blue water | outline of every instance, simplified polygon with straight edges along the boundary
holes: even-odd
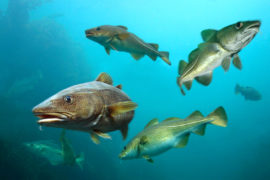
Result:
[[[264,0],[181,0],[151,0],[147,1],[101,0],[0,0],[0,61],[1,65],[0,88],[0,162],[0,179],[118,179],[122,180],[153,179],[181,179],[185,180],[198,179],[270,179],[270,144],[269,139],[270,125],[269,118],[270,94],[268,88],[270,84],[269,70],[270,32],[270,1]],[[129,127],[129,136],[124,142],[119,131],[110,133],[112,140],[102,140],[100,145],[94,145],[86,132],[67,131],[67,136],[70,140],[76,153],[84,152],[86,160],[84,168],[64,166],[52,166],[23,149],[21,143],[42,140],[53,140],[58,142],[61,129],[51,128],[39,128],[31,111],[32,107],[59,91],[69,86],[94,80],[100,72],[106,72],[112,76],[115,85],[122,84],[125,92],[139,105],[134,118]],[[243,64],[242,72],[232,66],[226,74],[220,66],[215,70],[212,83],[206,88],[194,81],[192,89],[183,97],[176,83],[178,62],[181,58],[187,60],[188,54],[202,42],[200,32],[207,28],[218,29],[241,20],[262,20],[259,34],[239,54]],[[192,134],[187,147],[180,149],[173,149],[154,158],[154,165],[142,159],[125,161],[118,160],[118,155],[127,142],[140,131],[153,117],[162,120],[172,116],[184,118],[196,110],[200,110],[205,116],[219,106],[224,106],[228,115],[228,127],[224,128],[209,125],[203,137]],[[169,66],[160,59],[154,62],[147,56],[136,62],[128,53],[112,51],[109,57],[103,47],[85,38],[84,30],[104,24],[115,25],[123,25],[147,42],[158,43],[160,50],[169,51],[172,66]],[[234,94],[235,83],[255,87],[262,95],[262,100],[257,102],[245,101],[243,97]]]

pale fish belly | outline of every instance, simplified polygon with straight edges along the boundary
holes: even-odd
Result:
[[[142,153],[141,152],[141,156],[145,155],[154,156],[158,155],[169,150],[169,149],[173,148],[177,140],[178,139],[174,137],[172,138],[171,138],[165,141],[161,141],[151,145],[152,146],[149,146],[145,147]]]
[[[206,62],[201,68],[202,70],[196,75],[198,76],[202,76],[209,73],[213,72],[213,70],[220,66],[221,66],[223,59],[227,56],[229,56],[229,53],[223,52],[222,52],[212,57],[209,57],[209,63],[206,64]]]

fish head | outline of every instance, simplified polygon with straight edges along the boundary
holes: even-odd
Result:
[[[135,137],[135,138],[128,143],[123,149],[121,153],[119,154],[119,158],[123,160],[131,159],[136,158],[139,156],[140,152],[139,153],[140,138]]]
[[[86,30],[85,31],[86,36],[87,38],[99,43],[102,45],[106,45],[114,35],[115,34],[114,29],[113,27],[104,25],[105,26],[100,26]]]
[[[84,87],[89,83],[84,83],[86,84],[76,85],[63,90],[52,96],[34,107],[32,111],[35,116],[39,117],[38,124],[45,126],[55,127],[59,128],[74,129],[83,128],[82,126],[90,120],[88,119],[95,114],[99,104],[98,101],[98,97],[94,96],[92,91]]]
[[[226,27],[217,32],[217,38],[221,45],[227,50],[232,51],[237,53],[238,52],[248,44],[255,36],[259,31],[259,30],[261,23],[261,22],[257,20],[255,21],[242,21]]]

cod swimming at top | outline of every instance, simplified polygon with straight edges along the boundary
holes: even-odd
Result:
[[[206,117],[205,117],[197,110],[185,119],[173,118],[169,118],[159,123],[157,119],[153,119],[146,125],[145,129],[132,139],[124,148],[122,152],[120,153],[119,158],[124,159],[128,159],[143,158],[150,162],[153,162],[152,157],[160,154],[172,148],[180,148],[185,147],[188,141],[190,133],[194,133],[200,135],[204,135],[206,126],[208,124],[213,124],[218,126],[227,127],[227,117],[225,111],[222,106],[216,109],[216,110]]]
[[[105,73],[101,73],[95,81],[72,86],[59,92],[33,108],[33,113],[41,119],[38,121],[39,125],[83,131],[91,133],[91,138],[95,143],[99,143],[98,136],[105,138],[111,138],[106,132],[117,130],[121,131],[124,139],[126,138],[128,130],[128,125],[134,115],[134,110],[137,106],[121,89],[121,85],[114,87],[111,77]]]
[[[211,29],[204,30],[201,34],[205,42],[200,44],[197,49],[193,50],[189,55],[188,63],[183,60],[179,61],[179,69],[178,74],[180,75],[177,79],[177,83],[179,86],[183,95],[185,95],[182,85],[184,84],[188,90],[191,89],[192,83],[195,78],[199,83],[200,83],[206,86],[210,84],[212,80],[212,74],[215,68],[222,66],[225,71],[229,70],[231,59],[233,59],[233,63],[238,69],[242,69],[242,64],[238,54],[255,36],[258,33],[261,23],[260,21],[242,21],[244,22],[239,22],[221,29],[219,31]]]
[[[155,61],[157,57],[159,57],[164,60],[167,64],[171,65],[171,62],[169,60],[169,53],[164,51],[158,51],[159,45],[154,43],[147,43],[145,42],[134,34],[127,31],[127,27],[123,26],[122,26],[103,25],[98,27],[87,30],[85,32],[87,38],[92,40],[102,45],[105,49],[108,55],[110,54],[110,50],[112,49],[118,51],[122,51],[130,53],[134,59],[138,60],[144,56],[145,55],[149,56],[151,59]]]

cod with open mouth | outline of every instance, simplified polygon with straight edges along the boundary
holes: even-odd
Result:
[[[47,126],[89,132],[94,143],[98,144],[99,140],[98,136],[109,139],[111,139],[110,135],[105,132],[120,130],[125,140],[128,132],[128,124],[133,118],[137,104],[131,101],[129,97],[121,90],[123,86],[119,85],[114,88],[111,77],[105,73],[101,73],[96,80],[91,82],[75,85],[61,91],[44,101],[32,109],[34,114],[41,119],[37,122],[42,126]]]

